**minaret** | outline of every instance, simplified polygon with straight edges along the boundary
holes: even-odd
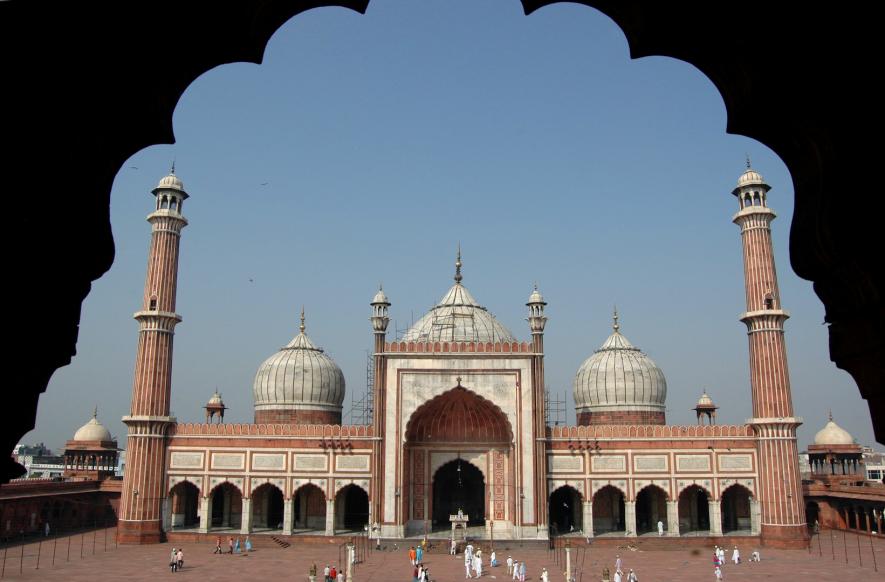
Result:
[[[385,426],[384,412],[386,408],[385,396],[386,372],[386,366],[384,354],[387,328],[389,323],[389,311],[390,303],[381,286],[371,302],[372,312],[371,319],[374,335],[374,374],[372,422],[374,439],[372,444],[373,450],[373,468],[371,484],[370,505],[370,528],[380,527],[383,521],[383,510],[382,503],[384,488],[385,471],[384,464],[384,446],[383,439],[376,438],[384,434]],[[373,530],[372,536],[380,539],[381,532]]]
[[[127,445],[127,466],[125,471],[118,534],[119,543],[159,543],[162,537],[161,523],[163,502],[166,492],[164,484],[166,433],[175,420],[170,415],[171,378],[174,328],[182,318],[175,312],[180,234],[187,221],[182,214],[182,203],[188,196],[181,181],[175,174],[173,165],[171,173],[162,179],[152,193],[156,198],[155,210],[146,218],[152,227],[152,232],[142,309],[133,315],[139,323],[139,332],[130,415],[122,418],[129,430]]]
[[[545,391],[544,376],[544,334],[547,318],[544,314],[546,303],[536,284],[526,305],[529,309],[528,321],[532,336],[532,384],[533,388],[532,399],[533,420],[534,472],[535,477],[534,490],[536,491],[534,512],[537,517],[539,532],[547,533],[545,519],[548,515],[548,499],[546,469],[546,449],[542,441],[546,436]]]
[[[764,544],[777,547],[807,547],[808,539],[798,462],[796,431],[802,420],[794,417],[786,355],[784,322],[790,315],[782,309],[777,281],[770,225],[776,215],[767,205],[767,193],[770,189],[760,174],[752,170],[748,157],[746,169],[732,193],[739,199],[740,210],[732,220],[741,227],[747,310],[741,317],[748,330],[753,417],[750,421],[758,439],[759,484],[757,494],[761,507],[762,540]]]

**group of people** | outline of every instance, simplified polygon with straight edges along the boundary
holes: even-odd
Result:
[[[481,549],[475,549],[471,543],[468,543],[465,548],[464,556],[465,562],[465,578],[480,578],[482,574],[483,565]]]
[[[338,571],[333,564],[332,567],[328,563],[323,570],[324,578],[324,582],[344,582],[345,576],[343,569]],[[315,582],[317,568],[315,562],[311,567],[309,576],[310,582]]]
[[[615,562],[615,571],[613,577],[611,578],[612,582],[638,582],[638,577],[633,569],[628,569],[628,573],[625,575],[622,569],[622,560],[619,554],[617,554]],[[608,580],[608,568],[606,567],[604,571],[603,578]]]
[[[722,567],[725,562],[725,549],[717,545],[714,548],[714,556],[713,560],[714,564],[714,574],[717,580],[723,580]],[[731,557],[731,561],[736,565],[741,564],[741,557],[739,549],[735,545]],[[760,562],[760,554],[758,550],[755,550],[751,553],[750,562]]]
[[[226,553],[230,554],[241,553],[242,550],[239,536],[237,536],[235,541],[234,538],[229,536],[228,541],[228,550]],[[221,554],[225,553],[222,549],[221,537],[216,537],[214,554]],[[250,538],[247,534],[242,548],[244,548],[247,555],[252,549],[252,543]]]
[[[519,582],[525,582],[526,574],[526,565],[524,561],[515,560],[509,555],[506,561],[508,575],[510,575],[512,580],[515,580]]]
[[[426,544],[426,539],[419,545],[410,547],[408,552],[410,563],[413,569],[413,582],[430,582],[429,569],[423,563],[424,548]]]
[[[180,548],[172,548],[171,552],[170,561],[169,565],[172,572],[175,572],[183,568],[183,550]]]

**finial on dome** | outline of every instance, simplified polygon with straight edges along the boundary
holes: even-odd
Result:
[[[93,415],[93,419],[97,419],[97,405],[94,406]]]
[[[170,172],[173,176],[175,173],[175,158],[173,158],[173,159]]]
[[[620,327],[619,322],[619,317],[618,313],[617,308],[618,307],[614,306],[613,317],[613,329],[615,332],[619,332]]]
[[[828,409],[828,415],[829,421],[833,421],[832,409]]]
[[[749,155],[747,152],[746,157],[746,166],[748,170],[752,169],[751,164],[751,160]]]
[[[461,254],[460,243],[459,241],[457,251],[457,256],[455,266],[456,266],[456,270],[454,278],[455,282],[460,284],[463,278],[461,272],[462,263],[461,258]]]
[[[301,334],[304,334],[306,328],[305,323],[305,313],[304,306],[302,305],[300,317],[300,327],[299,327]]]

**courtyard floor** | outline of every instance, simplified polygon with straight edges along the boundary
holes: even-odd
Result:
[[[69,561],[57,559],[53,566],[45,553],[39,570],[32,558],[19,563],[20,548],[11,548],[5,558],[4,579],[26,580],[93,581],[97,578],[109,580],[155,581],[162,577],[218,582],[238,580],[293,580],[306,582],[309,566],[316,562],[320,581],[325,564],[338,565],[339,543],[295,543],[288,547],[279,547],[269,539],[253,536],[257,548],[249,555],[213,555],[213,544],[182,544],[186,566],[181,572],[171,573],[168,564],[172,544],[109,547],[80,558],[78,546]],[[812,552],[763,549],[761,563],[726,564],[723,568],[724,579],[729,581],[786,580],[831,581],[885,579],[885,540],[848,534],[843,543],[841,532],[812,541]],[[624,573],[633,568],[642,582],[663,581],[714,581],[711,549],[632,550],[628,547],[607,547],[590,545],[574,551],[576,582],[599,582],[603,567],[613,568],[616,555],[621,555]],[[406,547],[400,546],[396,551],[372,551],[365,562],[356,566],[354,582],[411,582],[411,570]],[[543,549],[507,550],[507,541],[496,542],[499,560],[504,563],[508,554],[527,563],[527,581],[539,582],[541,569],[547,567],[551,582],[564,582],[563,566],[555,564],[553,554]],[[433,582],[464,580],[463,555],[454,557],[439,553],[428,553],[425,560]],[[489,569],[486,564],[483,580],[509,582],[505,565]],[[753,548],[741,548],[744,559],[748,557]],[[879,570],[874,571],[874,551]],[[32,547],[22,554],[34,555]],[[483,549],[487,563],[488,548]]]

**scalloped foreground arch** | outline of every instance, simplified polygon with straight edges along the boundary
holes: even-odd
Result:
[[[111,186],[122,164],[136,152],[151,145],[174,142],[172,115],[180,96],[195,79],[216,66],[236,62],[261,63],[268,39],[291,17],[317,6],[339,6],[365,13],[367,0],[238,0],[210,5],[161,1],[122,3],[109,13],[104,2],[57,3],[49,9],[42,3],[20,1],[0,2],[0,47],[9,57],[0,64],[3,79],[15,79],[19,90],[2,92],[0,99],[5,139],[15,145],[0,162],[5,175],[39,176],[28,195],[39,202],[39,211],[8,222],[8,239],[17,243],[9,258],[11,306],[6,328],[16,330],[7,358],[15,363],[2,424],[2,443],[9,452],[34,425],[38,400],[54,371],[70,362],[76,350],[82,302],[95,280],[110,268],[115,253],[108,210]],[[878,182],[877,152],[868,146],[871,120],[879,117],[878,91],[870,90],[873,76],[855,72],[878,70],[875,20],[837,5],[823,11],[797,11],[792,5],[751,1],[690,4],[629,0],[580,0],[610,17],[625,34],[633,58],[652,55],[672,57],[696,66],[720,90],[728,115],[727,131],[756,139],[778,153],[794,179],[796,202],[791,230],[790,259],[796,274],[813,282],[829,326],[829,358],[852,375],[869,406],[877,438],[885,443],[885,268],[880,260],[879,219],[885,212],[885,199],[868,186]],[[3,458],[3,481],[24,472],[8,455]],[[187,31],[172,42],[156,43],[157,31]],[[553,0],[521,0],[527,15]],[[47,164],[47,155],[56,147],[66,153]],[[102,35],[82,34],[102,21]]]

